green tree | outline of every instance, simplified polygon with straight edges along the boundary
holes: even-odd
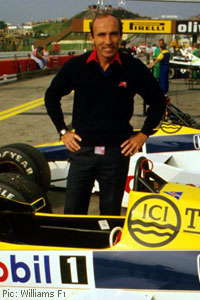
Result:
[[[7,26],[5,22],[1,20],[0,21],[0,29],[5,29]]]

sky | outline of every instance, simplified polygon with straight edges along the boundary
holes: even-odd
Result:
[[[71,18],[76,14],[88,8],[88,5],[97,4],[97,0],[0,0],[0,20],[8,23],[20,25],[21,24],[30,21],[39,21],[45,19],[49,19],[62,17]],[[162,15],[178,15],[180,18],[185,19],[200,14],[200,3],[175,3],[169,2],[131,1],[126,1],[124,8],[132,12],[140,14],[141,16],[158,17]],[[111,5],[114,7],[118,7],[118,0],[104,0],[104,5]]]

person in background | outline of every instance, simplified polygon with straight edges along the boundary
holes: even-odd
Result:
[[[162,43],[160,46],[160,53],[154,61],[151,66],[151,67],[155,67],[153,66],[158,63],[160,64],[159,68],[160,70],[159,83],[166,97],[168,96],[169,84],[169,65],[170,53],[167,49],[167,47],[165,43]]]
[[[135,56],[136,54],[136,48],[133,43],[132,45],[131,43],[131,47],[132,55]]]
[[[136,46],[136,56],[139,57],[142,55],[142,51],[140,47],[137,45]]]
[[[127,46],[125,45],[127,45],[125,40],[122,40],[119,45],[119,48],[120,52],[125,53],[131,55],[132,53],[131,48],[127,48]]]
[[[39,65],[40,69],[42,69],[46,68],[46,64],[47,64],[44,58],[43,59],[42,50],[44,49],[38,46],[36,46],[36,47],[32,49],[31,56],[32,59]]]
[[[200,57],[199,48],[198,44],[196,43],[195,42],[192,46],[192,54],[199,58]],[[195,70],[192,70],[192,77],[194,81],[194,83],[196,83],[199,77],[199,71]]]
[[[153,44],[151,48],[152,57],[154,54],[155,56],[155,51],[157,47],[156,44]]]
[[[164,39],[159,39],[157,48],[156,48],[154,53],[152,57],[153,62],[154,62],[160,53],[161,52],[160,49],[161,44],[165,43],[164,42]],[[153,71],[153,76],[157,79],[155,80],[159,81],[160,75],[160,65],[158,62],[154,64]]]
[[[148,44],[145,49],[146,60],[146,64],[149,65],[150,63],[151,52],[151,48]]]
[[[67,61],[52,81],[45,94],[45,103],[48,113],[70,154],[70,167],[67,182],[64,214],[87,214],[91,193],[95,180],[99,181],[100,195],[99,211],[101,215],[120,215],[122,200],[128,172],[130,158],[143,146],[149,135],[153,134],[153,128],[159,125],[165,111],[166,103],[165,98],[157,82],[147,67],[139,60],[130,55],[122,53],[118,50],[122,37],[122,25],[121,20],[107,13],[96,16],[91,25],[91,32],[90,37],[93,44],[94,50],[72,58]],[[133,128],[129,123],[133,113],[133,99],[136,93],[142,96],[148,105],[147,116],[141,131],[133,134]],[[74,99],[72,121],[73,130],[69,130],[65,123],[60,99],[65,95],[69,94],[74,89]]]
[[[50,54],[47,48],[47,46],[43,46],[45,47],[42,49],[42,55],[43,59],[47,62],[45,63],[48,64],[50,56]]]

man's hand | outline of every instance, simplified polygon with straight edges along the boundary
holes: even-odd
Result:
[[[136,135],[132,136],[127,140],[123,143],[121,145],[122,150],[121,153],[126,156],[131,156],[135,154],[143,145],[146,141],[148,137],[148,136],[141,132],[140,132]]]
[[[80,136],[75,133],[69,131],[61,137],[62,142],[63,142],[69,151],[74,152],[78,151],[81,148],[77,141],[81,142],[81,140],[82,140]]]

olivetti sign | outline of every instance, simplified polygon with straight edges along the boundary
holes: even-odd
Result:
[[[189,33],[200,33],[200,22],[196,21],[176,21],[176,33],[184,33],[182,34]]]

